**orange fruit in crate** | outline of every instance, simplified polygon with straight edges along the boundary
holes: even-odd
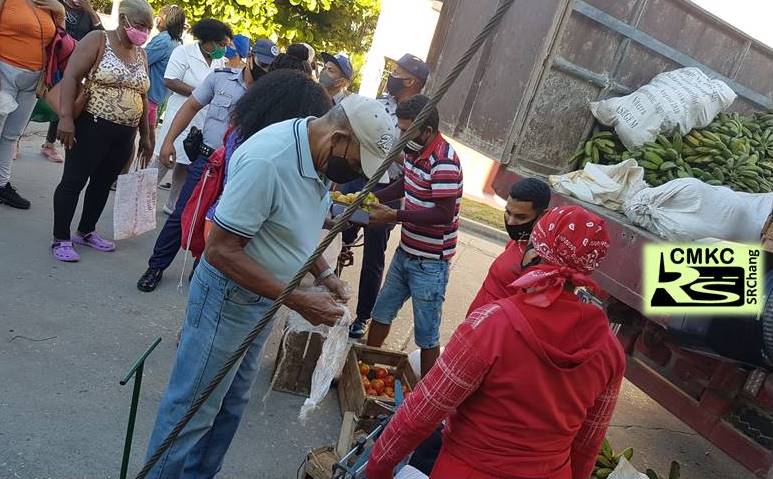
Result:
[[[395,378],[392,374],[388,375],[384,378],[384,382],[387,387],[393,387],[395,383]]]
[[[360,361],[359,368],[360,374],[363,375],[367,376],[370,370],[370,368],[368,365],[361,362]]]
[[[379,394],[383,393],[386,386],[385,385],[383,380],[381,379],[375,379],[370,382],[370,384],[372,389],[373,389]]]
[[[375,370],[376,378],[381,379],[382,379],[386,378],[389,374],[389,372],[384,368],[380,367],[376,367]]]
[[[385,387],[384,392],[384,394],[391,398],[394,398],[395,394],[394,389],[391,387]]]
[[[371,388],[367,390],[366,393],[369,396],[378,396],[378,393],[373,389]]]
[[[370,382],[367,376],[362,375],[361,377],[363,384],[363,386],[365,390],[369,389],[370,385]]]

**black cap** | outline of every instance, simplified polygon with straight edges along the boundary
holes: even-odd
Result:
[[[429,68],[425,62],[416,56],[411,54],[406,54],[398,60],[397,64],[413,76],[420,80],[422,84],[426,83],[428,77],[430,73]]]

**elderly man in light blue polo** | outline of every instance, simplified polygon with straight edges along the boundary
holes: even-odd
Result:
[[[385,157],[395,138],[394,123],[377,101],[352,94],[321,118],[294,119],[267,127],[248,139],[233,153],[228,166],[228,181],[215,213],[213,229],[204,255],[193,276],[185,321],[173,371],[161,402],[147,454],[152,454],[174,426],[317,246],[321,229],[330,207],[329,189],[332,182],[345,183],[361,176],[371,177]],[[148,478],[211,478],[218,472],[249,399],[249,392],[258,368],[262,346],[271,329],[269,324],[246,353],[240,364],[232,370],[151,471]],[[340,301],[348,299],[344,286],[324,259],[320,257],[311,271],[331,292],[295,291],[285,303],[311,323],[333,325],[341,315]]]

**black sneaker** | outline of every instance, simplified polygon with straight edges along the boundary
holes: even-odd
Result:
[[[148,268],[139,280],[137,284],[138,289],[143,292],[151,292],[155,290],[160,282],[162,278],[163,274],[163,270],[155,268]]]
[[[9,181],[4,187],[0,187],[0,203],[4,203],[11,207],[21,209],[30,209],[31,204],[28,200],[20,196]]]
[[[368,320],[366,319],[361,319],[357,318],[350,326],[349,337],[353,339],[361,339],[365,334],[367,328]]]

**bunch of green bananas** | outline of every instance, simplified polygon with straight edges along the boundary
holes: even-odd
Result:
[[[606,164],[615,164],[621,162],[625,149],[616,137],[613,132],[601,130],[594,133],[589,140],[584,143],[574,154],[570,160],[570,164],[574,166],[574,169],[582,169],[587,163]]]
[[[633,449],[629,447],[619,453],[615,454],[608,440],[604,438],[591,479],[606,479],[613,471],[616,468],[621,457],[624,457],[630,461],[633,455]]]
[[[748,138],[732,138],[726,144],[718,134],[705,130],[693,130],[683,138],[677,134],[670,140],[662,135],[658,135],[657,142],[644,144],[640,149],[641,154],[635,151],[631,154],[645,170],[645,179],[649,184],[656,186],[677,178],[694,177],[712,185],[725,185],[737,191],[753,193],[766,193],[773,190],[773,186],[768,180],[773,174],[773,161],[760,161],[759,155],[753,152]]]
[[[668,479],[680,479],[680,466],[678,462],[672,461],[670,468]],[[649,479],[662,479],[656,472],[651,469],[646,469],[645,473]]]
[[[575,152],[569,162],[577,169],[581,169],[589,162],[600,164],[615,164],[630,158],[634,158],[645,171],[645,179],[651,186],[658,186],[674,179],[693,177],[712,185],[725,185],[737,191],[753,193],[767,193],[773,191],[773,111],[746,116],[735,113],[721,113],[705,129],[692,131],[683,138],[678,131],[670,137],[660,134],[656,139],[630,151],[626,151],[612,131],[598,131]]]

